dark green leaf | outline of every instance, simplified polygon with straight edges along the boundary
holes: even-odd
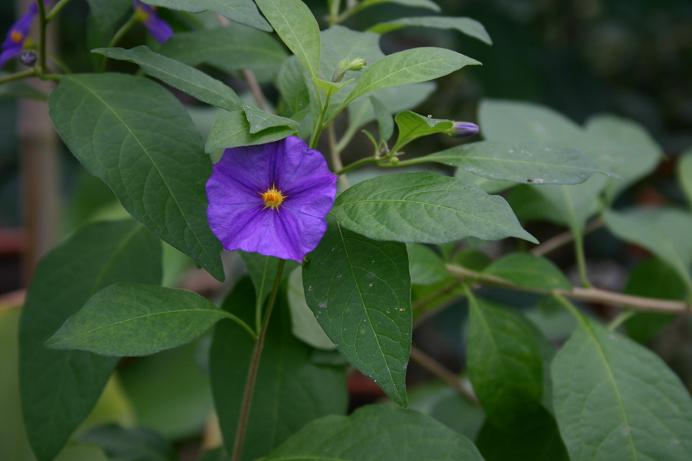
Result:
[[[473,19],[465,17],[422,16],[401,18],[377,24],[369,29],[370,31],[382,34],[408,27],[414,27],[444,29],[454,29],[464,34],[477,39],[491,46],[492,41],[484,26],[479,22]]]
[[[482,457],[470,441],[429,417],[413,411],[372,405],[361,408],[348,417],[333,416],[322,418],[309,424],[268,456],[267,461],[311,460],[318,461],[391,461],[414,460],[477,461],[482,461]]]
[[[399,405],[406,405],[405,375],[410,352],[412,323],[410,298],[411,294],[406,247],[400,243],[376,242],[346,230],[335,224],[330,226],[318,247],[311,254],[303,269],[303,281],[306,299],[321,326],[343,355],[356,367],[376,382]]]
[[[150,285],[134,284],[114,284],[100,291],[90,298],[81,310],[71,316],[55,334],[46,342],[49,347],[59,349],[77,349],[110,356],[135,356],[148,355],[185,344],[200,336],[218,321],[229,317],[226,313],[201,296],[189,291],[173,289]]]
[[[615,461],[657,460],[686,461],[692,451],[692,400],[677,376],[655,354],[631,341],[588,320],[582,318],[582,324],[558,353],[553,361],[551,373],[554,387],[554,403],[556,418],[572,461],[603,459]]]
[[[0,100],[5,99],[29,99],[39,101],[47,101],[48,97],[47,94],[38,89],[26,82],[22,81],[4,83],[0,88]]]
[[[394,122],[392,117],[388,110],[381,101],[374,96],[370,96],[370,102],[373,108],[378,124],[379,133],[381,141],[388,141],[392,136],[394,128]]]
[[[139,46],[131,49],[115,48],[102,48],[91,51],[111,59],[128,61],[139,65],[145,73],[162,81],[208,104],[230,110],[240,107],[241,103],[237,95],[230,87],[200,71],[183,63],[154,52],[145,46]]]
[[[470,380],[489,420],[498,427],[508,428],[522,421],[524,417],[533,413],[540,404],[543,391],[543,369],[537,330],[522,317],[514,312],[509,307],[496,305],[481,299],[470,298],[470,316],[467,340],[467,363]]]
[[[487,240],[497,240],[512,236],[536,243],[536,239],[522,228],[508,205],[502,197],[488,195],[481,190],[464,184],[453,178],[427,173],[388,174],[362,182],[348,189],[337,198],[332,213],[343,226],[374,239],[408,242],[433,243],[444,243],[470,237],[475,237]]]
[[[311,349],[292,336],[289,313],[282,294],[277,300],[270,324],[259,368],[251,409],[243,455],[243,460],[253,460],[265,454],[313,419],[330,414],[344,414],[347,407],[345,368],[316,365],[310,361]],[[255,342],[234,324],[225,322],[216,326],[210,353],[210,371],[213,394],[226,447],[232,449],[250,358]],[[224,308],[248,321],[253,318],[255,301],[252,286],[248,279],[241,279],[224,303]]]
[[[142,0],[144,3],[178,10],[191,12],[195,13],[205,11],[212,11],[220,14],[233,21],[265,31],[271,31],[271,28],[260,14],[252,0]]]
[[[255,134],[251,134],[251,126],[245,111],[239,109],[235,111],[221,111],[214,122],[210,132],[206,143],[205,150],[209,153],[228,148],[242,146],[262,144],[279,140],[296,133],[296,127],[280,126],[267,128]]]
[[[361,3],[361,9],[381,4],[392,3],[415,8],[423,8],[435,11],[440,11],[440,7],[436,3],[431,0],[363,0]]]
[[[272,129],[291,129],[295,131],[297,130],[299,126],[298,122],[289,118],[283,117],[266,112],[252,105],[244,105],[243,108],[246,117],[249,124],[249,132],[251,135],[255,135],[265,130]]]
[[[109,185],[126,209],[161,238],[191,257],[219,280],[225,278],[220,256],[221,245],[210,231],[206,216],[207,202],[203,185],[211,171],[211,162],[202,150],[202,141],[183,106],[168,92],[153,82],[143,78],[120,74],[73,74],[62,78],[59,87],[51,93],[49,104],[51,117],[60,135],[72,152],[89,171]]]
[[[409,393],[409,408],[415,410],[432,417],[443,424],[470,439],[474,440],[481,429],[485,416],[482,409],[476,404],[472,403],[460,396],[458,392],[446,385],[436,384],[417,388]]]
[[[493,262],[484,271],[485,273],[496,276],[509,281],[519,286],[531,289],[544,290],[562,289],[567,290],[571,288],[571,284],[556,265],[547,259],[527,253],[514,253],[506,256]]]
[[[110,40],[117,29],[119,24],[124,21],[125,15],[132,10],[132,1],[128,0],[87,0],[91,11],[90,20],[90,25],[93,29],[90,34],[98,45],[105,45]]]
[[[78,231],[75,235],[46,256],[36,270],[22,314],[20,333],[20,377],[22,404],[26,429],[34,452],[40,461],[50,461],[56,456],[72,433],[93,408],[117,360],[84,352],[51,350],[46,348],[44,343],[70,315],[74,313],[97,291],[115,282],[134,282],[159,283],[161,279],[161,244],[143,227],[132,221],[115,222],[91,224]]]
[[[144,428],[124,428],[114,424],[96,427],[80,437],[80,441],[101,447],[111,459],[119,461],[176,461],[178,457],[173,447],[159,434],[154,431]]]

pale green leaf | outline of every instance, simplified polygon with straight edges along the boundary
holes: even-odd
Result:
[[[454,176],[463,183],[475,186],[490,194],[496,194],[512,187],[516,185],[516,183],[505,181],[488,179],[469,172],[462,168],[457,168]]]
[[[682,155],[678,165],[678,175],[680,183],[683,189],[687,196],[689,202],[692,207],[692,150],[691,150]]]
[[[440,11],[440,7],[436,3],[431,0],[364,0],[361,2],[360,9],[382,4],[392,3],[404,6],[416,8],[423,8],[435,11]]]
[[[524,288],[539,290],[545,290],[562,289],[567,290],[571,288],[571,284],[557,266],[547,259],[527,253],[514,253],[505,256],[492,262],[483,272],[504,279]]]
[[[228,314],[214,306],[210,301],[193,292],[150,285],[134,284],[114,284],[100,291],[90,298],[81,310],[71,316],[47,342],[48,347],[59,349],[69,349],[82,350],[110,356],[135,356],[148,355],[185,344],[200,336],[219,320],[228,318]]]
[[[80,229],[69,239],[43,258],[34,275],[22,313],[19,338],[20,352],[19,378],[24,421],[32,448],[39,461],[52,461],[67,441],[70,435],[89,414],[100,395],[117,360],[79,351],[59,351],[46,348],[45,341],[98,290],[117,282],[161,283],[161,243],[145,228],[132,220],[91,224]]]
[[[386,106],[378,99],[374,96],[370,96],[370,102],[372,106],[378,123],[378,127],[380,138],[380,140],[386,142],[391,138],[394,128],[394,121]]]
[[[409,408],[432,417],[443,424],[470,439],[475,440],[485,420],[485,415],[477,403],[471,402],[463,397],[455,390],[448,386],[441,383],[418,385],[409,395]]]
[[[318,349],[331,350],[336,348],[317,321],[314,314],[307,304],[305,296],[302,278],[302,268],[296,268],[291,272],[288,282],[287,297],[291,315],[291,326],[293,334],[299,339],[309,345]]]
[[[50,114],[57,131],[73,153],[89,172],[103,180],[113,191],[126,209],[161,238],[191,257],[220,281],[225,277],[219,254],[222,247],[209,228],[206,216],[207,201],[204,189],[204,182],[211,172],[211,162],[203,151],[201,138],[184,107],[168,92],[152,81],[123,74],[75,74],[62,77],[59,87],[51,93],[49,102]]]
[[[600,460],[617,461],[632,461],[653,460],[686,461],[692,451],[692,400],[677,376],[655,354],[639,345],[588,320],[582,318],[582,324],[557,354],[553,361],[551,373],[554,386],[554,405],[556,418],[572,461]]]
[[[295,461],[302,460],[325,461],[391,461],[414,460],[463,461],[483,461],[481,456],[469,440],[429,417],[414,411],[373,405],[360,408],[349,417],[339,416],[330,416],[314,421],[290,438],[267,457],[265,461]]]
[[[453,178],[427,173],[405,173],[380,176],[360,183],[348,189],[337,198],[332,213],[344,227],[374,239],[407,242],[432,243],[444,243],[470,237],[474,237],[486,240],[497,240],[509,237],[518,237],[535,243],[536,239],[522,228],[509,206],[502,197],[488,195],[480,189],[464,184]]]
[[[418,138],[443,133],[451,136],[454,125],[454,121],[423,116],[412,111],[405,111],[396,115],[395,120],[398,130],[398,137],[396,142],[392,149],[393,152],[399,152],[405,146]]]
[[[296,128],[287,126],[279,126],[267,128],[255,134],[251,134],[251,126],[245,111],[240,109],[233,111],[221,111],[214,122],[206,142],[205,150],[210,153],[223,149],[234,147],[261,144],[276,141],[287,137],[296,133]]]
[[[330,226],[319,245],[311,254],[303,269],[303,283],[307,302],[325,332],[350,363],[372,379],[399,405],[405,406],[407,401],[405,378],[410,349],[412,324],[410,296],[411,292],[406,247],[398,243],[376,242],[335,225]]]
[[[249,124],[249,132],[251,135],[255,135],[265,130],[272,128],[288,129],[297,130],[299,125],[296,121],[289,118],[279,116],[262,110],[253,105],[244,105],[243,108],[247,120]]]
[[[405,110],[414,108],[426,99],[435,89],[435,83],[418,83],[382,89],[372,93],[387,109],[389,114],[393,114]],[[368,98],[360,98],[350,104],[348,109],[349,117],[349,124],[348,131],[354,133],[365,124],[376,119],[373,107]]]
[[[256,6],[252,0],[142,0],[143,2],[151,5],[160,6],[173,9],[195,13],[205,11],[212,11],[220,14],[233,21],[266,31],[271,31],[271,28],[259,13]]]
[[[374,25],[369,30],[376,33],[383,34],[404,28],[413,27],[445,29],[452,29],[491,45],[492,41],[484,26],[479,22],[471,18],[465,17],[424,16],[423,16],[416,16],[396,19]]]
[[[412,283],[419,285],[429,285],[441,282],[447,279],[449,275],[445,266],[445,263],[439,255],[428,246],[417,244],[408,244],[407,249],[409,260],[409,269]]]

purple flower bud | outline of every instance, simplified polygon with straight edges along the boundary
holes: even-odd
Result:
[[[137,0],[133,0],[133,5],[135,12],[136,19],[142,23],[153,37],[156,40],[161,43],[168,41],[173,36],[173,31],[170,25],[165,21],[159,18],[154,8]]]
[[[24,46],[25,41],[28,37],[32,23],[38,13],[38,5],[34,2],[29,7],[25,13],[11,26],[1,47],[0,56],[0,67],[2,67],[10,60],[20,55]]]
[[[480,132],[480,128],[477,124],[469,122],[455,122],[451,133],[455,136],[464,138],[474,136]]]
[[[19,59],[22,64],[28,67],[33,67],[35,64],[37,60],[37,55],[34,51],[28,50],[23,50],[19,56]]]

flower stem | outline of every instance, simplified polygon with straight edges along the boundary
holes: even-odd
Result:
[[[278,266],[277,271],[269,301],[267,305],[262,327],[260,331],[254,346],[250,362],[241,405],[241,410],[238,421],[231,460],[232,461],[240,461],[245,440],[255,386],[261,357],[272,312],[280,287],[285,264],[285,260],[280,260]]]
[[[346,173],[359,168],[366,165],[377,164],[379,159],[372,157],[367,157],[358,160],[337,171],[336,174],[338,175],[342,175]]]
[[[309,147],[313,149],[316,148],[324,128],[324,123],[325,115],[329,107],[330,99],[331,95],[328,95],[325,100],[325,102],[320,111],[318,119],[314,126],[312,135],[310,140]]]
[[[115,33],[108,44],[108,48],[113,47],[120,42],[125,35],[134,27],[138,21],[137,16],[134,12],[130,17]],[[100,60],[96,68],[100,71],[104,70],[108,59],[106,56],[100,55]]]
[[[584,249],[584,236],[582,231],[573,231],[574,237],[574,247],[575,255],[577,263],[579,275],[582,285],[587,288],[591,286],[587,273],[586,261]]]
[[[36,69],[30,69],[22,71],[11,74],[0,76],[0,84],[8,83],[14,81],[20,80],[31,77],[37,75]]]
[[[46,17],[46,21],[49,22],[55,18],[61,11],[71,0],[59,0],[51,10],[51,11],[47,13]]]
[[[47,71],[46,63],[47,59],[46,40],[47,24],[45,4],[45,0],[38,0],[37,3],[39,11],[39,32],[38,55],[39,62],[38,63],[38,71],[39,75]]]

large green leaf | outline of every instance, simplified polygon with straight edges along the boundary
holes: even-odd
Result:
[[[690,271],[692,264],[692,213],[670,208],[640,208],[624,212],[606,211],[603,216],[608,229],[621,239],[641,246],[651,251],[672,267],[685,282],[692,293],[692,275]]]
[[[477,39],[491,46],[492,41],[484,26],[479,22],[473,19],[465,17],[422,16],[401,18],[377,24],[369,28],[370,31],[382,34],[408,27],[415,27],[445,29],[454,29],[464,34]]]
[[[71,349],[82,350],[110,356],[137,356],[148,355],[185,344],[200,336],[218,321],[229,317],[227,313],[219,309],[205,298],[193,292],[150,285],[128,283],[112,285],[100,291],[90,298],[82,309],[69,318],[55,334],[46,342],[49,347],[57,349]]]
[[[496,426],[506,428],[510,427],[535,411],[540,404],[543,391],[543,366],[539,343],[539,333],[529,322],[506,306],[501,306],[472,296],[469,300],[470,308],[470,317],[467,338],[467,363],[470,380],[489,420]]]
[[[269,34],[255,29],[237,24],[231,26],[177,33],[160,48],[159,52],[164,55],[194,66],[205,63],[227,72],[239,71],[246,68],[254,71],[260,81],[270,80],[277,74],[281,65],[287,57],[282,45]]]
[[[91,51],[112,59],[132,62],[140,66],[145,73],[162,81],[208,104],[230,110],[236,109],[242,104],[236,93],[228,86],[204,73],[179,61],[167,57],[152,51],[147,46],[139,46],[131,49],[115,48],[102,48]]]
[[[679,162],[678,169],[678,175],[680,183],[683,189],[687,196],[690,205],[692,205],[692,149],[683,154]]]
[[[257,0],[257,4],[262,12],[269,21],[281,39],[308,71],[313,78],[319,77],[320,65],[320,33],[319,26],[309,7],[300,0],[284,0],[280,1],[270,0]]]
[[[25,426],[34,452],[40,461],[53,460],[72,433],[93,408],[117,360],[109,357],[101,357],[85,352],[52,350],[45,347],[45,341],[98,290],[116,282],[160,283],[162,273],[160,243],[148,230],[132,221],[91,224],[81,229],[72,237],[45,257],[36,270],[22,314],[20,330],[20,362],[19,373]]]
[[[336,348],[334,344],[329,338],[319,324],[314,314],[307,304],[305,296],[302,278],[302,270],[300,267],[294,269],[291,273],[288,280],[287,298],[291,314],[291,328],[294,335],[299,339],[307,344],[319,349],[332,350]]]
[[[571,288],[571,284],[556,265],[544,258],[527,253],[514,253],[505,256],[492,262],[488,267],[483,270],[484,273],[496,276],[509,281],[519,286],[531,289],[544,290],[562,289],[567,290]]]
[[[209,229],[206,216],[207,202],[203,184],[211,172],[211,162],[203,152],[201,138],[184,108],[171,94],[149,79],[121,74],[83,74],[64,76],[58,88],[52,92],[49,103],[51,117],[60,135],[72,152],[89,172],[103,180],[113,191],[127,210],[164,240],[188,255],[220,281],[225,277],[220,256],[221,245]]]
[[[310,361],[312,349],[292,336],[289,313],[282,293],[278,298],[269,328],[259,367],[242,459],[253,460],[265,454],[313,419],[330,414],[344,414],[347,408],[346,376],[344,368],[318,365]],[[212,389],[226,448],[232,449],[250,358],[255,342],[234,324],[226,322],[216,326],[210,352],[210,369]],[[253,318],[255,302],[252,285],[248,279],[241,279],[224,303],[224,308],[248,321]]]
[[[220,111],[216,119],[213,124],[205,145],[205,149],[208,153],[212,153],[221,149],[242,146],[262,144],[279,140],[296,133],[296,127],[283,125],[268,127],[255,133],[251,133],[252,127],[244,110],[240,109],[233,111]],[[256,130],[258,121],[253,118]]]
[[[487,240],[497,240],[512,236],[535,242],[535,238],[522,228],[508,205],[502,197],[488,195],[478,188],[464,184],[454,178],[427,173],[407,173],[380,176],[355,185],[337,197],[332,213],[343,226],[373,239],[425,243],[444,243],[470,237],[475,237]]]
[[[414,411],[380,406],[365,406],[348,417],[330,416],[312,422],[288,440],[265,459],[269,461],[310,460],[319,461],[391,461],[414,460],[481,461],[482,457],[470,441],[429,417]]]
[[[601,169],[588,157],[578,150],[570,148],[492,141],[491,140],[457,146],[416,160],[423,161],[432,161],[454,166],[485,178],[531,184],[581,184],[596,173],[607,173]]]
[[[420,47],[391,54],[369,66],[365,70],[357,81],[353,89],[346,99],[345,104],[349,103],[361,96],[379,89],[432,80],[447,75],[468,65],[479,65],[478,61],[453,51],[441,48],[427,47]]]
[[[252,0],[141,0],[145,3],[157,6],[161,6],[173,9],[195,13],[205,11],[212,11],[220,14],[236,22],[260,29],[266,31],[271,31],[271,28],[259,13],[256,6]]]
[[[557,354],[552,365],[552,378],[554,386],[554,405],[556,418],[572,461],[599,460],[620,461],[662,460],[675,461],[687,460],[692,452],[692,401],[687,391],[677,377],[655,354],[631,341],[588,320],[582,318],[582,324]]]
[[[411,343],[412,321],[410,298],[411,294],[406,247],[398,243],[376,242],[335,225],[330,226],[318,247],[310,256],[303,269],[303,281],[306,299],[321,326],[343,355],[356,367],[376,382],[399,405],[406,406],[405,378]]]

